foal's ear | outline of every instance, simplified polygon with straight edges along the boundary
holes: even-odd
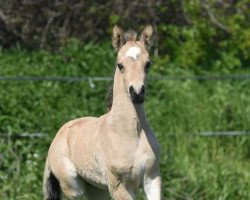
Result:
[[[141,43],[148,49],[150,49],[151,45],[152,47],[152,43],[153,27],[151,25],[147,25],[143,32],[142,33],[140,40]]]
[[[113,29],[112,43],[114,48],[118,51],[125,43],[124,34],[123,36],[123,32],[116,24]]]

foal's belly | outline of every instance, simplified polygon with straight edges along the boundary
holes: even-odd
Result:
[[[107,185],[106,181],[101,172],[97,170],[92,167],[90,170],[90,168],[88,169],[85,168],[84,170],[79,170],[78,173],[84,180],[96,187],[102,189],[107,189]]]

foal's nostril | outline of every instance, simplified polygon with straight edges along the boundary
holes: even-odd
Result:
[[[130,86],[129,90],[130,94],[134,94],[135,92],[134,87],[132,86]]]
[[[145,86],[143,85],[140,91],[141,94],[144,94],[145,92]]]
[[[135,95],[140,95],[145,93],[145,87],[143,84],[139,91],[135,91],[134,87],[132,86],[130,86],[129,90],[130,94]]]
[[[129,87],[129,91],[131,99],[133,103],[138,104],[143,103],[144,99],[145,87],[144,85],[138,90],[134,90],[136,89],[132,86]]]

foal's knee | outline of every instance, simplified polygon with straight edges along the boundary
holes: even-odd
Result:
[[[129,189],[124,187],[124,185],[120,184],[119,186],[114,189],[113,189],[110,191],[111,195],[114,200],[135,200],[135,193],[130,190]]]

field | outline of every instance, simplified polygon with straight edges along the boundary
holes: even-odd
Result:
[[[154,64],[149,76],[148,92],[145,107],[147,115],[161,145],[161,171],[163,182],[163,199],[180,200],[250,200],[250,135],[232,136],[203,136],[199,133],[206,131],[250,131],[250,79],[195,80],[191,79],[160,79],[155,80],[151,77],[182,76],[194,76],[198,70],[166,65],[164,60],[159,58],[153,58]],[[87,116],[99,116],[106,112],[106,106],[105,97],[110,81],[41,81],[0,80],[0,133],[9,135],[0,138],[0,199],[15,200],[28,199],[42,199],[42,180],[44,163],[49,145],[57,131],[65,122],[78,117]],[[10,50],[0,52],[0,76],[60,76],[75,77],[112,76],[115,63],[115,53],[107,43],[82,45],[75,41],[71,42],[55,54],[45,51]],[[18,138],[19,133],[39,133],[37,132],[48,133],[48,137],[36,138]],[[235,74],[250,73],[250,69],[235,69],[229,72]],[[214,75],[214,72],[200,70],[198,74],[207,75]],[[137,199],[144,199],[141,193]]]

